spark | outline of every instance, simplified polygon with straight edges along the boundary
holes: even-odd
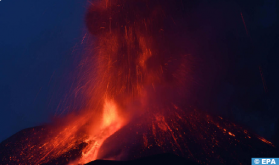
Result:
[[[84,34],[86,35],[84,35],[82,40],[81,43],[82,44],[83,44],[86,37],[87,37],[87,33]]]
[[[240,15],[241,13],[241,17],[245,28],[245,30],[248,37],[249,35],[245,21],[243,15],[241,11]]]

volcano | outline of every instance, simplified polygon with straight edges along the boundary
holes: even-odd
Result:
[[[201,97],[199,103],[192,103],[195,94],[211,87],[207,84],[215,83],[205,73],[209,70],[213,72],[215,77],[222,73],[221,68],[226,66],[222,63],[213,69],[211,55],[198,56],[199,53],[204,53],[197,44],[200,37],[192,34],[196,26],[190,25],[197,20],[189,16],[195,7],[199,5],[199,1],[192,2],[188,1],[172,0],[97,0],[90,3],[85,19],[88,31],[92,37],[88,44],[88,50],[81,64],[79,79],[75,92],[82,102],[79,110],[68,114],[48,125],[23,130],[4,141],[0,145],[0,157],[3,164],[86,164],[95,160],[129,161],[134,163],[153,159],[152,156],[167,153],[175,155],[182,159],[200,164],[249,164],[252,157],[274,157],[279,155],[278,149],[271,142],[220,116],[211,114],[206,110],[202,110],[197,105],[208,100]],[[203,68],[199,62],[202,56],[206,62]],[[214,55],[217,60],[218,55]]]
[[[168,159],[173,163],[178,164],[177,159],[183,162],[202,164],[250,164],[251,157],[276,157],[279,153],[278,149],[271,143],[259,136],[251,133],[241,127],[230,122],[220,117],[215,118],[195,110],[191,113],[185,114],[182,116],[177,116],[178,120],[174,121],[175,117],[171,116],[166,118],[162,117],[154,116],[148,119],[144,117],[140,117],[130,124],[125,126],[107,139],[103,144],[99,152],[99,159],[106,160],[114,160],[112,161],[102,161],[91,164],[116,164],[123,160],[122,164],[142,164],[141,158],[146,158],[146,164],[149,162],[156,162],[168,157],[169,155],[159,156],[163,153],[169,153],[179,155],[179,158],[172,157]],[[43,139],[48,139],[52,136],[48,133],[53,129],[49,126],[41,126],[22,130],[4,141],[0,145],[1,164],[29,164],[41,157],[41,153],[35,153],[32,151],[38,147]],[[47,165],[58,164],[69,164],[82,157],[83,151],[89,144],[83,141],[75,141],[67,151],[63,151],[55,157],[46,157],[43,164]],[[129,162],[131,159],[136,161]],[[35,155],[29,155],[30,152]]]

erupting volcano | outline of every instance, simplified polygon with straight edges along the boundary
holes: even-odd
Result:
[[[214,117],[207,113],[196,108],[189,100],[195,80],[194,75],[196,66],[192,65],[194,57],[190,53],[191,46],[184,38],[187,32],[183,32],[186,25],[183,12],[188,10],[185,5],[190,7],[195,3],[188,3],[178,0],[174,1],[170,0],[163,1],[155,0],[97,0],[92,2],[86,15],[86,23],[90,34],[95,37],[92,42],[88,44],[90,50],[82,62],[81,76],[80,84],[77,88],[81,94],[84,106],[76,113],[72,113],[50,125],[23,130],[1,143],[0,148],[0,157],[3,164],[85,164],[97,159],[114,160],[129,160],[162,153],[173,153],[201,164],[249,164],[252,156],[267,156],[278,155],[278,151],[272,143],[219,116]]]

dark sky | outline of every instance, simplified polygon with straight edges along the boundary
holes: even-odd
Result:
[[[18,131],[22,129],[39,125],[50,121],[51,116],[55,114],[57,108],[67,93],[70,85],[68,81],[69,76],[75,69],[82,51],[80,51],[80,44],[83,37],[86,32],[86,28],[84,24],[84,14],[86,10],[87,0],[73,0],[69,1],[55,0],[30,0],[26,1],[18,0],[1,0],[0,3],[0,142]],[[244,17],[252,42],[244,46],[248,50],[232,69],[231,80],[224,80],[216,96],[217,103],[221,114],[228,117],[235,121],[255,130],[259,134],[271,139],[279,135],[275,135],[276,131],[279,127],[278,120],[279,85],[278,72],[278,33],[278,2],[275,0],[253,1],[235,0],[239,5]],[[265,79],[268,92],[264,91],[261,81],[259,66],[261,66]],[[244,81],[256,79],[257,84],[252,86]],[[228,109],[224,114],[223,109]]]
[[[18,0],[1,0],[0,5],[0,99],[0,142],[23,128],[32,127],[49,121],[50,117],[54,114],[57,107],[64,94],[66,89],[63,85],[67,78],[67,73],[72,71],[77,60],[72,56],[76,55],[76,45],[79,45],[85,32],[84,19],[84,14],[86,10],[86,0],[73,0],[69,1],[55,0],[30,0],[26,1]]]

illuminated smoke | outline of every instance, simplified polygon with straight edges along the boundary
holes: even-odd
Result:
[[[255,140],[252,135],[242,128],[219,117],[213,117],[188,105],[194,86],[198,84],[194,79],[193,73],[200,70],[194,64],[192,54],[195,48],[190,38],[190,33],[183,30],[188,26],[181,13],[185,10],[182,1],[134,0],[98,0],[90,5],[86,17],[86,22],[89,31],[95,38],[92,44],[88,43],[89,51],[82,62],[81,79],[78,88],[84,104],[78,113],[73,113],[60,120],[41,134],[34,136],[39,138],[38,142],[28,142],[21,151],[26,151],[23,155],[25,163],[36,164],[45,163],[64,156],[70,164],[84,164],[99,158],[106,159],[121,160],[141,157],[164,152],[171,152],[194,160],[200,163],[206,163],[206,157],[211,157],[214,161],[226,163],[226,156],[220,152],[220,147],[228,152],[231,146],[240,145],[249,148],[249,139]],[[74,149],[80,151],[78,156],[69,154]],[[240,157],[239,153],[230,153],[231,158]],[[269,141],[259,137],[262,142],[272,145]],[[196,5],[195,3],[187,3],[190,7]],[[239,164],[243,160],[237,160]]]

